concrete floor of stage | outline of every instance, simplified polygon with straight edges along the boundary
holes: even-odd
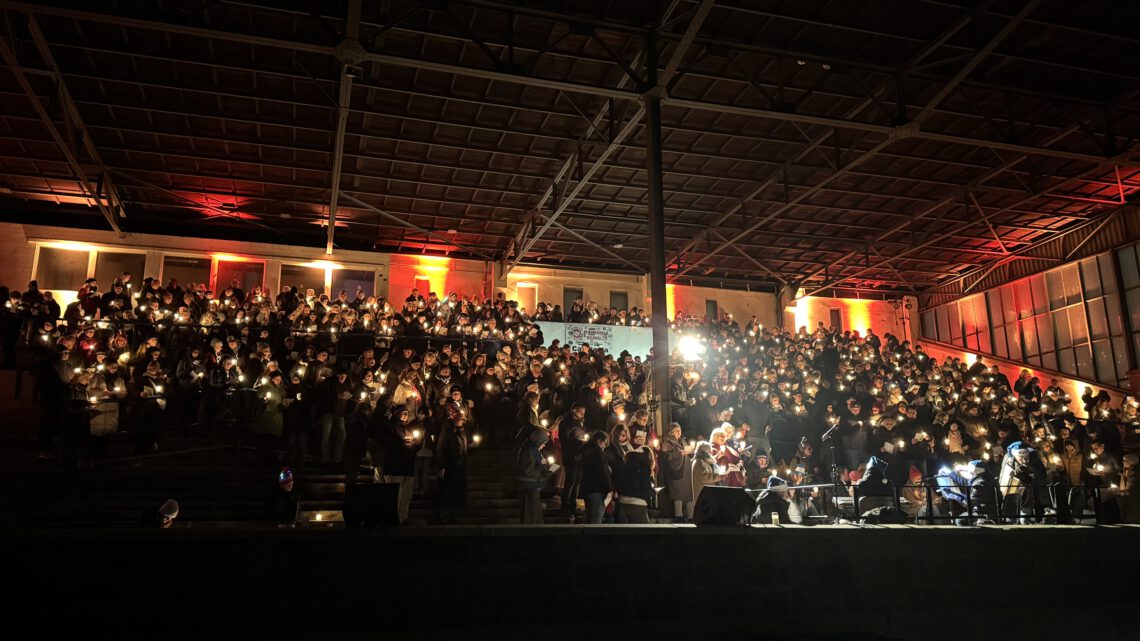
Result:
[[[1128,618],[1140,602],[1133,575],[1140,564],[1140,529],[1133,526],[991,526],[976,528],[929,526],[764,526],[729,528],[658,526],[459,526],[367,531],[296,529],[244,531],[183,529],[82,532],[2,532],[0,540],[9,551],[11,584],[22,588],[7,604],[11,611],[44,618],[67,603],[65,623],[100,620],[112,611],[128,629],[105,628],[129,637],[161,629],[181,638],[214,636],[323,638],[351,633],[408,638],[581,639],[591,637],[717,639],[1017,639],[1031,637],[1134,638],[1135,627]]]

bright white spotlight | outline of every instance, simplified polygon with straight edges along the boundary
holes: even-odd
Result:
[[[680,340],[678,346],[682,356],[685,361],[696,361],[701,360],[706,350],[706,345],[694,336],[683,336]]]

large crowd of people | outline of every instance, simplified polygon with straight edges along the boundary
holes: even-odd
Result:
[[[583,523],[647,523],[653,518],[690,521],[705,486],[748,488],[758,494],[754,522],[805,523],[869,514],[895,518],[1072,522],[1096,514],[1100,519],[1140,522],[1140,490],[1135,490],[1140,436],[1140,404],[1130,396],[1114,406],[1108,393],[1087,388],[1079,400],[1023,371],[1014,382],[982,360],[936,359],[894,335],[824,328],[767,328],[755,319],[679,317],[668,322],[691,338],[687,349],[669,355],[669,390],[655,391],[649,371],[655,354],[609,353],[586,344],[573,348],[543,338],[543,321],[648,325],[645,311],[605,309],[581,300],[564,316],[558,305],[541,304],[532,312],[507,299],[413,291],[400,301],[342,291],[333,297],[286,285],[277,295],[233,283],[215,292],[204,285],[134,279],[124,272],[105,292],[90,278],[64,308],[33,281],[21,292],[0,286],[2,353],[6,366],[32,370],[42,410],[38,455],[76,471],[94,466],[120,433],[138,455],[158,451],[165,426],[188,426],[210,436],[236,430],[293,490],[293,470],[318,464],[343,469],[348,483],[380,481],[399,485],[399,520],[407,522],[413,494],[434,495],[441,523],[458,523],[467,503],[467,462],[470,449],[479,446],[513,451],[521,522],[542,524],[546,508]]]

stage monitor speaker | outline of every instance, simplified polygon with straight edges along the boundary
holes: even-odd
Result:
[[[755,507],[755,502],[746,492],[743,488],[735,487],[707,486],[702,489],[694,508],[693,521],[697,526],[734,526],[747,524]]]
[[[347,487],[343,508],[343,518],[347,528],[395,527],[399,525],[398,502],[399,483],[360,483]]]

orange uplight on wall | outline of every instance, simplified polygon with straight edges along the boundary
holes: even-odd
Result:
[[[426,279],[430,285],[429,291],[421,291],[421,295],[426,296],[431,291],[436,292],[441,298],[447,295],[446,287],[448,274],[453,260],[447,257],[427,256],[416,256],[415,275],[416,280]]]
[[[221,262],[248,262],[252,260],[251,258],[229,254],[221,253],[214,253],[209,256],[215,260]]]
[[[673,284],[666,284],[666,295],[667,313],[670,320],[675,319],[676,317],[676,286]]]
[[[871,301],[867,300],[851,299],[841,299],[848,328],[852,330],[857,331],[861,334],[866,334],[867,330],[871,328],[870,307]],[[827,324],[827,319],[819,319],[822,320]]]

